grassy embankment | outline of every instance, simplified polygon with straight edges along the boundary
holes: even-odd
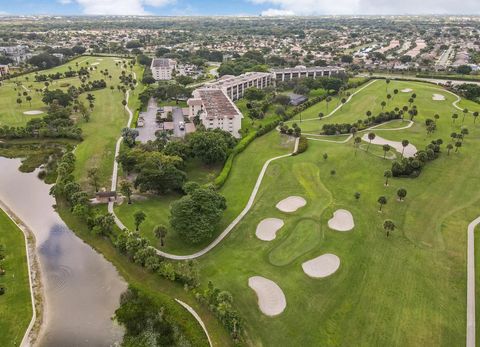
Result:
[[[0,261],[0,268],[5,269],[6,273],[0,276],[0,284],[5,286],[6,290],[5,294],[0,296],[0,345],[5,347],[10,346],[18,346],[22,339],[32,317],[32,309],[25,241],[24,236],[22,232],[0,208],[0,243],[5,249],[5,259]]]

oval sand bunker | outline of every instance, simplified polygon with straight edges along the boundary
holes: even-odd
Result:
[[[42,114],[45,112],[38,110],[30,110],[32,111],[27,111],[23,112],[23,114],[28,115],[37,115]]]
[[[334,230],[341,231],[348,231],[354,228],[354,222],[352,214],[348,211],[343,209],[338,209],[340,210],[335,211],[333,216],[328,222],[328,224],[329,228]]]
[[[328,253],[315,258],[303,263],[302,266],[303,270],[309,277],[318,278],[323,278],[329,276],[337,271],[340,265],[340,259],[336,255]]]
[[[432,100],[437,101],[443,101],[445,100],[445,96],[441,94],[433,94],[432,96]]]
[[[275,239],[276,237],[276,232],[283,227],[284,223],[281,219],[275,218],[269,218],[262,220],[257,226],[256,231],[256,235],[258,239],[265,241],[271,241]]]
[[[248,284],[250,288],[254,290],[258,298],[258,304],[260,309],[265,315],[270,316],[274,316],[278,315],[283,312],[286,307],[286,299],[283,292],[279,286],[274,282],[270,280],[260,276],[253,276],[248,279]]]
[[[300,208],[306,205],[306,201],[304,198],[297,196],[291,196],[287,198],[286,198],[279,202],[276,206],[276,208],[283,212],[294,212]]]

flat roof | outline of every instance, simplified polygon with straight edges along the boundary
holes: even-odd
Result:
[[[222,90],[218,89],[200,89],[195,91],[202,100],[205,110],[207,114],[207,118],[233,118],[241,115],[237,108],[233,104],[233,103],[225,94]]]
[[[151,67],[170,67],[170,66],[172,63],[171,59],[163,58],[154,58],[152,61]]]

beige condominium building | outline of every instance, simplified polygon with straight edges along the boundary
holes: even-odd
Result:
[[[313,67],[298,66],[291,68],[273,69],[272,72],[275,82],[286,81],[294,79],[303,78],[312,78],[314,79],[322,77],[334,77],[345,73],[345,69],[340,67],[334,67],[330,66],[324,67]]]
[[[205,84],[204,88],[212,88],[219,89],[223,90],[230,99],[234,101],[242,98],[244,94],[246,89],[254,87],[261,89],[268,87],[272,84],[272,73],[256,72],[248,72],[239,76],[225,75],[218,79],[217,81]]]
[[[177,64],[175,60],[164,58],[154,58],[152,61],[151,65],[151,69],[153,77],[156,80],[171,80],[172,78],[172,74],[175,69]]]
[[[226,94],[224,90],[217,88],[199,88],[194,91],[191,98],[187,101],[189,112],[189,118],[192,119],[197,116],[205,127],[207,129],[221,129],[230,133],[236,138],[240,137],[241,122],[243,115],[233,102]]]

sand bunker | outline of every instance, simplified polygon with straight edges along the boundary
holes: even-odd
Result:
[[[328,224],[329,228],[334,230],[341,231],[348,231],[354,228],[354,222],[352,214],[348,211],[343,209],[338,209],[340,210],[335,211],[333,216],[328,222]]]
[[[433,94],[432,96],[432,100],[437,101],[443,101],[445,100],[445,96],[441,94]]]
[[[337,271],[340,265],[340,259],[336,255],[327,253],[303,263],[302,266],[303,270],[309,277],[318,278],[323,278],[329,276]]]
[[[32,111],[27,111],[23,112],[23,114],[28,115],[37,115],[42,114],[45,112],[38,110],[30,110]]]
[[[402,93],[409,93],[413,91],[412,89],[408,88],[401,90]]]
[[[94,62],[96,63],[89,64],[92,66],[101,64],[99,62]]]
[[[276,237],[276,232],[283,227],[284,223],[281,219],[275,218],[269,218],[262,220],[257,226],[256,231],[256,235],[258,239],[265,241],[271,241],[275,239]]]
[[[279,202],[276,206],[276,208],[283,212],[294,212],[300,208],[306,205],[306,201],[304,198],[297,196],[291,196]]]
[[[255,291],[257,295],[258,299],[258,304],[260,309],[265,315],[270,316],[274,316],[278,315],[283,312],[286,307],[286,299],[284,294],[281,288],[274,282],[270,280],[260,276],[249,277],[248,283],[249,287]]]
[[[398,152],[401,153],[403,152],[405,157],[412,157],[416,154],[417,150],[415,146],[411,144],[410,144],[403,149],[402,143],[400,142],[387,140],[377,135],[376,136],[375,138],[371,143],[375,145],[381,145],[388,144]],[[367,141],[365,142],[370,142],[370,140],[368,138],[368,134],[364,134],[362,138],[362,140]]]

